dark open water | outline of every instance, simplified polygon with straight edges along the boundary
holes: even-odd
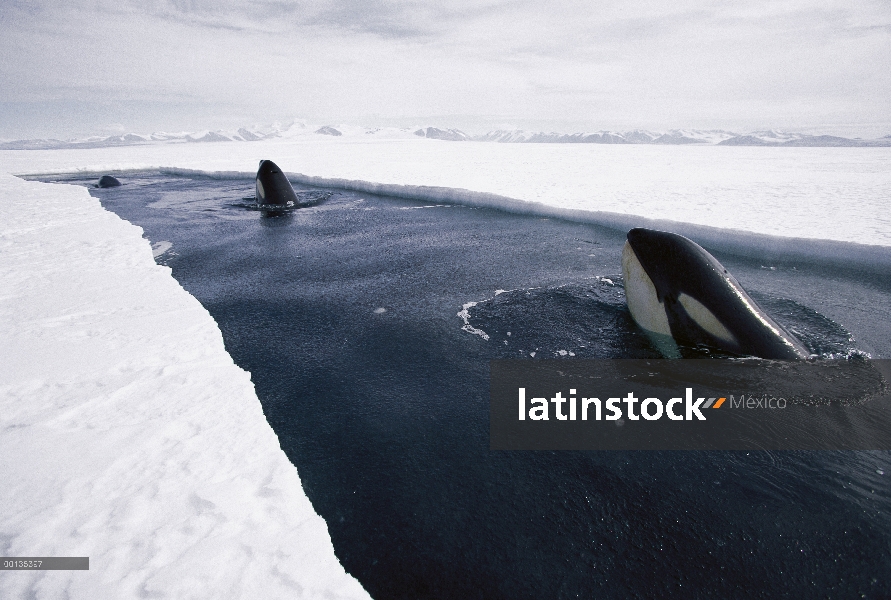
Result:
[[[619,256],[624,235],[604,228],[457,206],[441,206],[340,191],[323,204],[271,219],[243,205],[254,183],[145,174],[122,177],[124,187],[92,191],[106,208],[143,227],[150,241],[173,243],[158,259],[214,315],[234,361],[250,372],[266,414],[316,510],[326,519],[338,558],[375,598],[891,598],[891,456],[886,452],[494,452],[488,450],[488,360],[509,357],[644,357],[657,355],[630,320],[622,297]],[[838,357],[860,349],[878,357],[891,357],[891,287],[885,280],[802,265],[762,265],[717,256],[778,321],[797,331],[814,352]],[[56,177],[51,180],[87,184],[97,178]],[[703,350],[687,349],[688,356],[703,356]]]

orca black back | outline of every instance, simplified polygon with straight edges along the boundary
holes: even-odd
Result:
[[[121,186],[121,182],[113,176],[107,175],[103,175],[99,180],[96,187],[101,188],[105,188],[116,187]]]

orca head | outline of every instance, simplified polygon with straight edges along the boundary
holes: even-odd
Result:
[[[657,339],[669,338],[690,344],[704,343],[734,353],[781,359],[805,358],[809,353],[798,340],[771,319],[749,296],[721,263],[696,243],[682,236],[667,232],[637,228],[629,231],[623,251],[622,262],[626,299],[630,313],[639,326]]]
[[[256,195],[257,203],[261,205],[296,205],[299,201],[289,181],[279,167],[272,160],[261,160],[259,166],[256,177]]]
[[[121,186],[121,182],[116,178],[112,176],[108,175],[103,175],[99,180],[96,187],[100,188],[104,188],[117,187]]]

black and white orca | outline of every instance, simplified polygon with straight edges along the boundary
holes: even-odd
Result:
[[[794,359],[807,358],[809,353],[801,342],[775,322],[749,297],[736,280],[714,257],[693,241],[677,234],[640,228],[629,230],[622,257],[622,266],[627,304],[631,315],[638,325],[650,334],[664,354],[670,355],[673,342],[711,345],[733,353],[771,359]]]
[[[116,187],[121,186],[121,182],[113,176],[107,175],[103,175],[99,180],[95,187],[101,188],[105,188]]]
[[[270,160],[261,160],[256,177],[256,197],[258,205],[291,206],[299,205],[299,201],[290,183],[278,166]]]

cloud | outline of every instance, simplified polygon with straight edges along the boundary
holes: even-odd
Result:
[[[818,125],[822,122],[887,122],[890,108],[891,6],[884,2],[806,2],[798,0],[753,3],[684,1],[675,2],[501,1],[445,0],[441,2],[369,0],[320,0],[240,2],[199,0],[111,1],[76,1],[63,5],[42,1],[5,3],[0,18],[0,102],[116,102],[182,106],[257,115],[289,113],[336,121],[374,113],[389,117],[437,115],[489,116],[494,122],[556,119],[593,126],[694,126],[705,121],[728,128],[787,124]]]

